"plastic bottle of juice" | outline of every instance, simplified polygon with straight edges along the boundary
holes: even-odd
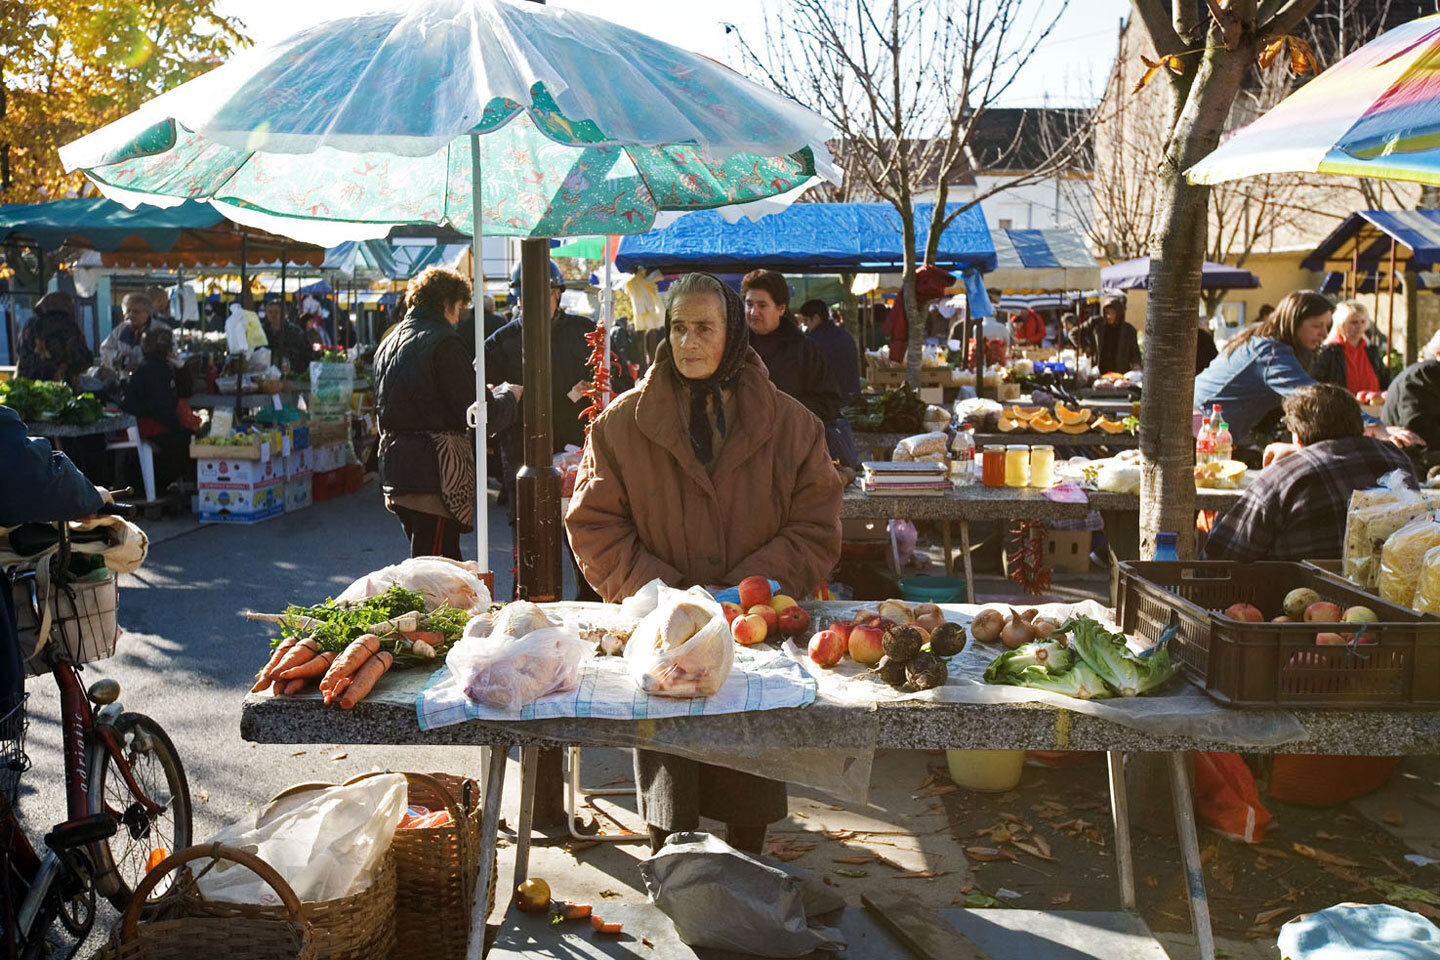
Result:
[[[1213,457],[1214,436],[1209,417],[1204,417],[1199,431],[1196,438],[1195,449],[1195,461],[1197,465],[1203,465],[1209,463]]]
[[[1227,461],[1232,459],[1233,449],[1233,439],[1226,422],[1221,420],[1216,431],[1213,456],[1216,461]]]

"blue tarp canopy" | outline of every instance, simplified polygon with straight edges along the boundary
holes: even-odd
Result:
[[[1356,243],[1360,244],[1358,259],[1360,265],[1373,268],[1389,256],[1391,246],[1395,243],[1411,251],[1411,257],[1397,256],[1397,260],[1410,260],[1415,268],[1440,264],[1440,210],[1369,210],[1351,214],[1301,262],[1302,269],[1318,271],[1327,269],[1327,265],[1350,264],[1355,260],[1354,250]]]
[[[208,204],[189,201],[164,209],[144,203],[134,210],[104,198],[70,198],[35,204],[9,204],[0,206],[0,243],[25,243],[51,250],[67,245],[99,251],[106,266],[215,266],[239,263],[242,234],[246,260],[252,264],[276,262],[282,250],[291,264],[319,265],[322,251],[317,247],[233,224]]]
[[[1148,289],[1150,281],[1150,258],[1146,256],[1102,267],[1101,276],[1103,288],[1113,290]],[[1241,268],[1205,261],[1202,266],[1201,286],[1205,289],[1253,289],[1261,286],[1258,276]]]
[[[889,203],[799,203],[756,221],[726,222],[716,210],[685,214],[669,227],[622,238],[616,262],[620,270],[650,269],[668,273],[701,270],[718,273],[742,272],[759,268],[800,273],[877,272],[899,270],[903,264],[900,216]],[[969,267],[988,272],[996,266],[996,254],[979,205],[961,212],[942,236],[936,266]],[[933,204],[916,204],[917,253],[923,253]]]
[[[997,268],[986,277],[987,286],[1004,290],[1023,290],[1031,293],[1082,290],[1098,287],[1101,281],[1099,265],[1087,246],[1083,235],[1069,226],[1041,229],[1000,229],[991,231],[991,238],[997,254]]]
[[[353,277],[357,272],[367,272],[395,280],[408,280],[427,267],[434,265],[450,265],[461,259],[469,248],[466,244],[432,243],[428,244],[399,242],[391,240],[369,240],[365,241],[347,241],[326,250],[323,269],[334,270]]]

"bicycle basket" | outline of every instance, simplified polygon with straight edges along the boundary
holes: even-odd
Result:
[[[29,766],[28,758],[24,750],[24,741],[28,723],[25,707],[25,695],[21,694],[13,700],[9,709],[0,714],[0,796],[12,807],[16,804],[21,776]]]
[[[46,577],[26,572],[14,580],[14,602],[20,646],[27,676],[39,676],[50,672],[43,653],[41,626],[49,606],[49,642],[56,644],[64,659],[77,665],[113,657],[117,646],[119,631],[117,617],[118,593],[115,575],[108,573],[101,578],[74,580],[64,583],[44,582]]]

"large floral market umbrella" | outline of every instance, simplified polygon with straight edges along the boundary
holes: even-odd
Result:
[[[823,144],[835,132],[821,117],[713,61],[599,18],[531,3],[506,0],[392,0],[378,10],[326,22],[279,42],[247,51],[218,68],[154,99],[130,115],[60,149],[66,169],[82,169],[107,195],[122,202],[172,205],[187,199],[206,199],[233,220],[319,244],[382,237],[396,224],[447,224],[464,233],[535,238],[640,233],[652,226],[659,212],[764,204],[820,179],[840,179]],[[479,557],[487,562],[484,450],[477,446]],[[477,341],[477,385],[484,391],[483,351]]]
[[[1440,14],[1420,18],[1389,31],[1333,65],[1236,134],[1187,172],[1193,183],[1214,183],[1254,175],[1282,172],[1309,172],[1435,183],[1440,181]]]

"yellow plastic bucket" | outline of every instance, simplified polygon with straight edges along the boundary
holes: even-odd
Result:
[[[948,771],[955,784],[966,789],[982,792],[1002,792],[1015,788],[1020,781],[1026,753],[1021,750],[946,750]]]

